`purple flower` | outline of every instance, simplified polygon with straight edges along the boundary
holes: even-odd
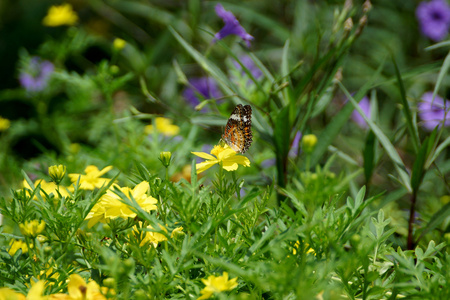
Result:
[[[274,166],[276,162],[276,159],[274,158],[271,158],[267,159],[261,162],[261,167],[265,168],[264,169]]]
[[[206,99],[210,99],[219,98],[223,96],[217,85],[216,81],[212,78],[208,77],[201,77],[199,78],[193,78],[189,80],[189,86],[185,88],[183,92],[183,96],[187,101],[190,104],[195,108],[200,102],[199,96],[200,96]]]
[[[366,96],[364,97],[363,97],[359,103],[359,105],[362,110],[369,120],[371,116],[370,102],[369,98]],[[368,128],[368,126],[364,119],[356,109],[352,112],[352,113],[351,117],[354,122],[358,124],[361,128]]]
[[[225,26],[217,33],[215,35],[213,42],[222,39],[231,34],[237,35],[243,39],[246,43],[249,48],[250,46],[250,41],[254,39],[254,37],[247,33],[236,18],[231,12],[225,10],[221,4],[217,4],[215,8],[216,14],[225,21]]]
[[[298,131],[295,136],[292,142],[292,144],[288,155],[290,156],[288,157],[295,158],[298,154],[299,148],[299,144],[301,140],[302,136],[302,133],[299,131]]]
[[[431,131],[437,126],[450,126],[450,101],[445,101],[440,97],[436,95],[436,96],[433,102],[433,92],[427,92],[422,96],[422,100],[418,106],[418,112],[419,116],[422,121],[422,126],[426,129]]]
[[[28,65],[20,72],[19,79],[20,83],[27,91],[31,92],[35,92],[44,90],[47,86],[49,80],[54,70],[54,65],[50,62],[46,60],[42,61],[40,57],[32,57]]]
[[[263,74],[261,70],[259,69],[251,58],[250,56],[246,55],[239,57],[241,64],[238,63],[240,62],[234,61],[233,62],[237,70],[241,71],[242,75],[246,75],[246,74],[241,65],[242,64],[252,75],[255,79],[257,79],[261,78]]]
[[[433,0],[429,2],[421,2],[418,6],[416,10],[416,15],[419,22],[420,27],[423,34],[434,41],[439,41],[443,40],[446,36],[448,32],[450,25],[450,6],[443,0]]]

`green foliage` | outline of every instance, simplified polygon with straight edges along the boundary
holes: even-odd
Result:
[[[195,299],[212,291],[216,299],[344,299],[449,298],[450,258],[448,251],[450,213],[448,108],[444,106],[450,67],[449,42],[433,44],[419,33],[415,17],[416,3],[381,0],[371,6],[370,1],[261,1],[256,3],[232,1],[222,3],[226,10],[235,14],[243,28],[254,37],[250,47],[236,35],[215,39],[224,22],[214,11],[215,3],[193,0],[177,3],[131,1],[79,1],[72,7],[80,20],[71,26],[45,27],[41,22],[50,5],[46,1],[19,7],[13,3],[0,5],[1,28],[12,28],[0,34],[7,47],[0,48],[5,66],[0,72],[0,285],[40,300],[31,283],[45,282],[44,294],[70,293],[75,274],[102,287],[97,293],[98,299]],[[222,128],[236,104],[252,105],[253,143],[246,156],[251,166],[228,172],[211,147],[219,142]],[[50,62],[54,68],[42,88],[30,88],[23,80],[24,73],[36,79],[44,69],[32,70],[34,63]],[[209,152],[220,161],[199,175],[196,171],[198,164],[191,152]],[[56,180],[47,171],[51,165],[64,165],[69,176]],[[435,106],[426,111],[420,105],[426,91],[432,91]],[[439,127],[423,113],[441,111]],[[207,86],[197,87],[194,80],[207,78]],[[308,148],[303,145],[304,136],[314,137]],[[78,290],[91,293],[93,284]],[[116,36],[125,41],[117,47]]]

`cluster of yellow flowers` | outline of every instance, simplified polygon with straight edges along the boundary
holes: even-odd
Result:
[[[67,287],[68,293],[66,294],[60,293],[48,295],[43,295],[45,288],[45,281],[39,281],[34,283],[26,296],[9,288],[0,288],[0,299],[11,299],[24,300],[28,299],[43,300],[80,300],[89,299],[102,300],[107,299],[105,295],[114,295],[114,291],[106,289],[105,287],[101,288],[94,280],[87,283],[85,281],[79,274],[72,274],[69,278],[68,289]]]
[[[121,187],[114,182],[110,188],[93,207],[86,218],[89,229],[99,222],[107,223],[117,218],[134,218],[138,215],[135,210],[124,202],[119,194],[124,195],[132,202],[136,203],[143,210],[147,212],[157,209],[158,200],[148,194],[150,186],[148,182],[144,181],[132,188]],[[50,167],[48,172],[53,182],[47,182],[41,178],[33,182],[34,186],[40,186],[40,195],[53,195],[57,199],[61,197],[70,197],[76,186],[83,190],[94,190],[110,184],[111,179],[101,177],[113,168],[109,165],[101,170],[92,165],[86,167],[83,174],[72,173],[67,175],[73,184],[69,187],[61,186],[60,183],[64,178],[66,171],[65,166],[59,165]],[[244,156],[239,155],[227,145],[217,145],[211,150],[211,154],[200,152],[191,152],[195,155],[207,160],[196,165],[196,169],[199,174],[216,164],[228,171],[235,171],[239,165],[250,167],[250,160]],[[45,299],[105,299],[104,293],[95,282],[86,283],[79,275],[73,274],[70,278],[68,289],[68,294],[57,294],[45,296]],[[133,227],[131,235],[140,241],[140,247],[150,244],[156,248],[160,242],[167,241],[169,232],[165,226],[159,225],[161,230],[156,230],[152,227],[140,222]],[[207,299],[216,293],[232,290],[237,287],[237,278],[228,279],[228,275],[225,271],[222,276],[217,277],[212,275],[202,280],[205,286],[199,299]],[[23,236],[36,237],[45,229],[45,221],[33,220],[20,225]],[[173,135],[178,133],[179,128],[169,123],[164,118],[156,118],[155,126],[158,131],[164,131],[166,135]],[[45,285],[43,281],[34,282],[26,298],[44,299],[42,295]],[[8,252],[12,255],[20,248],[24,254],[29,250],[27,244],[20,240],[14,240]],[[0,289],[0,299],[6,295],[14,295],[18,299],[24,299],[25,296],[8,289]],[[169,153],[163,153],[161,157],[163,163],[168,166],[170,162]],[[180,226],[171,231],[170,237],[182,233],[183,227]],[[32,189],[25,179],[23,183],[25,188]],[[153,130],[152,126],[147,130]],[[35,194],[34,199],[38,199]]]

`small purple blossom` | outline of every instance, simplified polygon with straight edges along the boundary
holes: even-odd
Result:
[[[371,113],[370,102],[369,98],[366,96],[364,97],[363,97],[359,103],[359,105],[362,110],[369,120],[371,117]],[[359,112],[355,109],[352,113],[351,117],[354,122],[358,124],[360,127],[365,129],[369,127],[368,126],[366,122]]]
[[[274,158],[271,158],[267,159],[261,162],[261,167],[265,169],[271,167],[275,165],[276,161],[276,159]]]
[[[427,2],[421,2],[418,6],[416,10],[416,14],[422,33],[429,38],[434,41],[440,41],[444,39],[448,33],[450,25],[450,7],[445,0],[434,0]]]
[[[216,14],[225,22],[225,26],[217,33],[215,35],[213,42],[222,39],[231,34],[236,35],[242,38],[246,43],[249,48],[250,46],[250,42],[255,38],[247,33],[236,18],[231,12],[225,10],[221,4],[217,4],[215,8]]]
[[[450,101],[446,100],[445,103],[442,98],[436,95],[436,96],[433,102],[433,92],[426,92],[422,97],[422,101],[418,105],[418,113],[420,118],[423,122],[421,123],[424,128],[430,131],[434,129],[437,126],[450,126]]]
[[[206,99],[210,99],[219,98],[223,96],[216,82],[213,78],[207,77],[202,77],[198,78],[193,78],[189,80],[189,86],[185,88],[183,92],[183,96],[187,101],[190,104],[195,108],[199,103],[200,105],[200,100],[198,96],[200,96]]]
[[[44,90],[47,86],[49,80],[54,70],[54,66],[51,62],[46,60],[42,61],[40,57],[32,57],[28,65],[25,69],[20,72],[19,79],[20,83],[27,91],[31,92],[35,92]]]
[[[295,136],[292,142],[290,150],[288,155],[290,156],[288,157],[294,158],[297,156],[298,156],[299,149],[299,145],[302,137],[302,133],[299,131],[298,131]]]
[[[241,71],[242,75],[246,75],[246,74],[241,65],[242,64],[252,75],[255,79],[258,79],[262,77],[263,73],[256,65],[250,56],[246,55],[242,55],[244,56],[239,57],[241,64],[238,63],[240,62],[234,61],[233,62],[237,70]]]

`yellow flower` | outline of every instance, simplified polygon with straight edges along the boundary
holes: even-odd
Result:
[[[33,220],[31,221],[27,221],[26,220],[24,224],[19,224],[19,227],[22,234],[26,236],[36,237],[39,234],[45,229],[45,223],[42,219],[40,222],[37,220]]]
[[[51,177],[52,181],[58,184],[61,182],[65,175],[66,171],[66,166],[59,164],[61,165],[54,165],[49,167],[48,170],[49,176]]]
[[[3,131],[7,130],[10,126],[10,120],[9,120],[5,118],[2,118],[0,115],[0,132]]]
[[[145,231],[141,229],[142,225],[142,222],[139,222],[140,226],[135,225],[133,228],[133,234],[138,238],[141,233],[144,235],[141,242],[139,246],[142,247],[148,242],[152,244],[155,248],[158,246],[158,243],[162,242],[167,240],[166,236],[160,233],[151,231]],[[183,229],[183,227],[179,227],[175,229],[174,229],[171,234],[171,239],[175,235],[180,233]],[[159,225],[161,229],[167,232],[167,230],[164,226],[160,225]],[[153,230],[153,226],[147,226],[147,229],[152,230]]]
[[[118,50],[119,50],[123,49],[126,45],[126,43],[123,39],[117,38],[115,38],[113,42],[113,47]]]
[[[108,190],[106,194],[102,196],[98,202],[94,206],[85,219],[89,219],[88,226],[89,228],[99,222],[105,223],[111,219],[119,218],[132,218],[136,217],[136,213],[127,205],[122,202],[120,196],[119,196],[111,190]],[[132,189],[127,187],[119,188],[129,199],[131,194],[141,208],[146,211],[157,210],[156,204],[158,200],[146,194],[149,188],[149,182],[143,181]]]
[[[146,134],[151,134],[153,131],[155,127],[158,132],[159,132],[165,135],[166,136],[173,136],[178,134],[180,130],[180,129],[177,125],[173,125],[171,120],[167,118],[159,117],[157,117],[154,122],[155,126],[153,125],[147,125],[144,130]]]
[[[47,14],[43,20],[43,25],[51,27],[55,27],[65,25],[74,25],[78,20],[78,16],[73,10],[71,5],[66,3],[59,6],[51,6],[49,9]]]
[[[0,300],[26,300],[26,297],[23,295],[9,288],[3,287],[5,288],[0,288]]]
[[[28,292],[26,299],[39,300],[45,300],[49,299],[49,296],[44,296],[42,295],[44,291],[45,287],[45,282],[40,280],[34,284]]]
[[[48,195],[53,194],[55,198],[59,198],[58,191],[57,193],[58,187],[54,182],[46,182],[45,180],[39,179],[34,182],[34,186],[36,187],[40,184],[40,188],[41,192],[40,191],[41,196],[45,196],[44,192]],[[69,191],[68,193],[69,188],[63,186],[59,186],[59,193],[60,193],[62,197],[68,197],[70,196]],[[32,190],[27,181],[23,179],[23,186],[28,189]],[[34,201],[35,200],[39,199],[35,196],[34,197]]]
[[[106,300],[106,298],[101,292],[99,285],[95,281],[91,281],[87,284],[81,276],[77,274],[73,274],[69,276],[68,290],[68,294],[57,294],[51,295],[49,299],[54,299],[54,300],[58,299],[77,300]]]
[[[210,152],[215,156],[202,152],[192,152],[193,154],[202,158],[207,159],[207,161],[196,164],[197,173],[200,173],[206,170],[216,164],[220,164],[224,169],[228,171],[232,171],[237,170],[239,164],[245,167],[250,167],[250,162],[248,158],[244,156],[239,155],[227,145],[224,147],[217,145]]]
[[[28,251],[28,247],[26,243],[24,241],[20,240],[11,240],[10,243],[11,246],[9,250],[8,249],[8,253],[12,256],[20,249],[22,249],[22,253],[27,253]]]
[[[105,185],[109,183],[110,179],[99,177],[101,176],[109,171],[114,167],[108,166],[104,168],[100,171],[95,165],[90,165],[85,168],[86,175],[78,174],[68,174],[71,181],[76,184],[79,178],[80,189],[87,190],[93,190],[96,188],[100,188]]]
[[[236,287],[237,287],[238,283],[237,282],[237,278],[234,278],[230,280],[228,280],[228,273],[223,271],[223,275],[218,277],[212,276],[214,275],[209,276],[207,280],[203,279],[202,278],[202,282],[206,285],[205,287],[201,292],[202,296],[198,298],[198,300],[211,298],[210,297],[215,293],[219,293],[223,291],[230,291]]]
[[[311,153],[314,149],[314,148],[318,141],[317,137],[313,134],[307,134],[309,135],[305,135],[302,139],[302,146],[303,150],[307,153]]]

